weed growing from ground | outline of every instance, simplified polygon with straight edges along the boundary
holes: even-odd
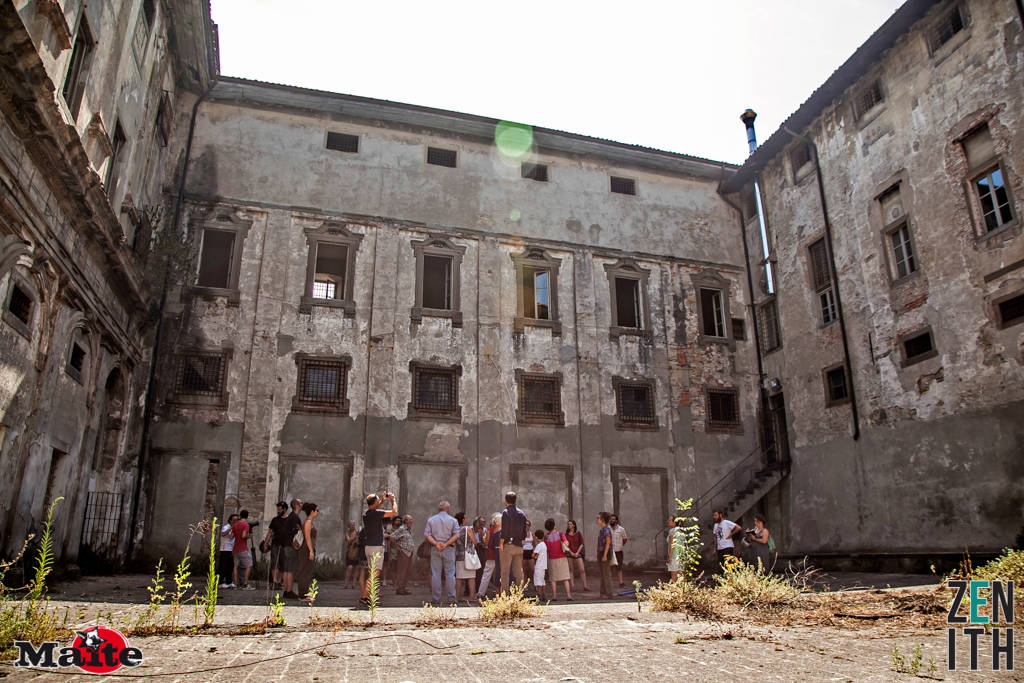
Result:
[[[436,607],[426,602],[413,622],[413,623],[420,626],[439,627],[437,628],[453,626],[458,622],[456,606],[446,607]]]
[[[368,591],[369,622],[373,624],[376,620],[376,615],[380,599],[380,574],[376,566],[382,553],[376,553],[370,558],[369,565],[369,574],[367,578],[368,584]]]
[[[489,599],[485,598],[481,600],[479,618],[480,622],[486,625],[495,625],[513,622],[521,618],[539,617],[544,611],[536,597],[525,597],[524,592],[526,586],[514,583],[506,590]]]
[[[757,566],[746,563],[733,556],[728,556],[723,567],[723,573],[714,577],[717,584],[715,591],[724,601],[746,607],[750,606],[758,608],[792,604],[799,598],[800,591],[788,582],[785,577],[766,573],[759,562]]]
[[[696,618],[712,620],[720,617],[719,597],[713,589],[702,587],[679,576],[675,582],[661,582],[657,585],[643,592],[643,599],[651,602],[652,609],[656,611],[681,612]]]
[[[917,676],[921,670],[922,666],[923,656],[921,650],[923,644],[917,644],[908,655],[904,655],[900,650],[898,646],[894,645],[890,657],[896,672],[901,673],[909,674]],[[927,671],[929,675],[934,675],[937,670],[934,658],[929,658],[928,663]]]
[[[275,593],[274,601],[270,602],[269,609],[270,613],[266,620],[268,627],[281,627],[287,625],[283,613],[283,608],[285,604],[281,599],[279,593]]]
[[[219,577],[216,572],[217,550],[217,519],[215,515],[211,522],[211,530],[209,548],[208,573],[205,594],[199,599],[203,607],[204,619],[204,626],[209,626],[214,622],[215,612],[218,600],[218,591]]]
[[[677,497],[676,500],[678,513],[675,519],[677,525],[673,532],[671,552],[673,559],[683,569],[680,573],[685,579],[692,579],[697,573],[700,562],[700,550],[702,544],[699,525],[697,518],[689,514],[693,504],[693,498],[683,501]]]

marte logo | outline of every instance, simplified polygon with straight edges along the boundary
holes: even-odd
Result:
[[[44,642],[37,646],[27,641],[14,641],[19,655],[14,663],[14,667],[26,667],[46,669],[77,667],[86,673],[109,674],[123,667],[136,667],[142,663],[144,657],[140,649],[129,646],[124,636],[115,629],[103,626],[94,626],[80,631],[75,631],[75,637],[70,646],[62,647],[56,642]]]

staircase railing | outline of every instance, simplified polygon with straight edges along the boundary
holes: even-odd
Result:
[[[693,508],[695,516],[703,522],[710,518],[710,512],[715,506],[715,500],[724,490],[729,492],[730,498],[741,486],[745,485],[759,468],[760,462],[755,457],[761,454],[761,448],[757,447],[744,456],[727,472],[699,496],[695,500]]]

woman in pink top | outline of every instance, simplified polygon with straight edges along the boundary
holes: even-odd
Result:
[[[569,583],[570,577],[569,563],[566,554],[568,544],[565,535],[555,529],[555,520],[549,517],[545,522],[544,526],[547,533],[544,540],[548,551],[548,582],[551,586],[551,601],[557,600],[557,586],[559,582],[563,584],[568,600],[573,600]]]

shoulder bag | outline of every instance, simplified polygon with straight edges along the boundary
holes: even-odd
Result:
[[[465,529],[465,547],[466,545],[464,560],[464,564],[467,570],[478,570],[481,566],[481,561],[474,546],[469,542],[468,533],[468,528]]]

